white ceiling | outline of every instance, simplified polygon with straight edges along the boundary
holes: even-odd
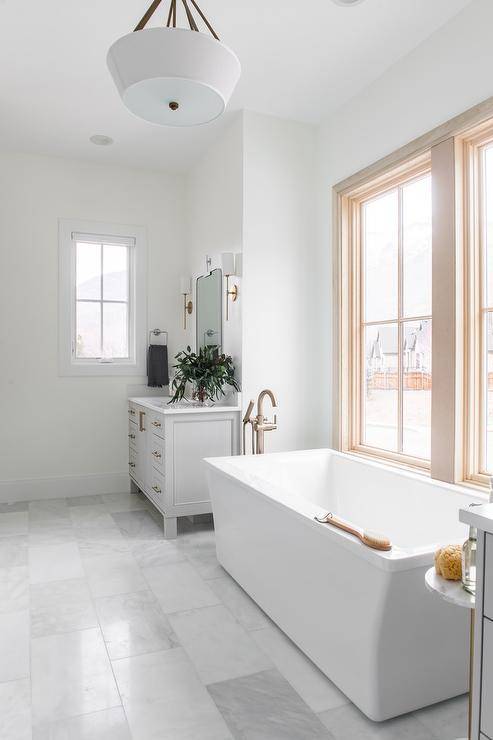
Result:
[[[198,0],[224,42],[236,51],[242,64],[242,77],[226,115],[217,122],[193,129],[167,129],[136,119],[123,107],[106,67],[106,51],[115,39],[131,30],[151,0],[0,0],[0,129],[1,147],[174,171],[186,171],[206,145],[217,137],[236,111],[244,108],[317,124],[466,6],[471,0],[368,0],[354,7],[341,7],[328,0]],[[109,135],[116,141],[112,147],[96,147],[87,140],[95,133]],[[158,10],[150,25],[163,22],[167,0],[163,0],[163,10]]]

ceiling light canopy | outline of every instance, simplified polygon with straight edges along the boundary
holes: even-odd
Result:
[[[114,141],[111,137],[104,135],[99,134],[95,134],[89,138],[90,142],[96,145],[101,146],[108,146],[113,145]]]
[[[222,43],[195,0],[181,0],[190,28],[177,28],[177,0],[170,0],[166,27],[144,28],[162,0],[154,0],[133,32],[121,37],[110,47],[107,58],[108,66],[121,97],[127,108],[137,116],[153,123],[170,126],[194,126],[212,121],[223,113],[238,81],[241,71],[239,60],[235,54]],[[189,1],[207,29],[206,33],[200,31]]]

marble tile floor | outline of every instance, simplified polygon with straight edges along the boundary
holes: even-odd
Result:
[[[177,540],[163,541],[161,517],[142,495],[120,494],[0,505],[0,740],[302,740],[450,740],[466,735],[467,702],[464,696],[379,725],[368,721],[268,618],[216,561],[213,525],[203,517],[196,523],[181,519]]]

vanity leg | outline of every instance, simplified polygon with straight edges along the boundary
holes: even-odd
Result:
[[[139,491],[140,490],[137,484],[131,479],[130,480],[130,493],[133,494],[137,494]]]
[[[167,539],[173,539],[177,537],[177,517],[169,517],[163,516],[163,520],[164,538]]]

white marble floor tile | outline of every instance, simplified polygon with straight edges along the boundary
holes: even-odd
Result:
[[[116,659],[169,649],[177,646],[178,642],[169,622],[151,591],[147,590],[132,593],[98,598],[95,603],[108,653],[111,659]]]
[[[0,513],[7,513],[23,511],[28,511],[29,507],[29,501],[22,501],[20,502],[6,502],[0,503]]]
[[[97,556],[83,557],[83,564],[90,590],[94,597],[105,596],[128,593],[146,589],[147,585],[138,566],[132,556],[127,552]]]
[[[67,504],[69,507],[85,505],[103,504],[103,499],[101,495],[87,495],[85,496],[79,496],[67,498]]]
[[[184,651],[180,647],[170,650],[114,661],[113,666],[132,735],[133,740],[231,740],[232,736],[216,706],[199,680],[193,666]]]
[[[81,578],[65,580],[36,584],[31,586],[31,637],[38,637],[63,632],[67,632],[94,627],[98,626],[98,621],[86,580]]]
[[[53,527],[48,524],[43,524],[30,529],[28,539],[29,546],[58,545],[76,541],[75,531],[71,523],[64,527],[59,526]]]
[[[40,725],[60,719],[110,708],[121,704],[111,668],[100,630],[96,628],[35,638],[31,641],[32,687],[32,700],[33,722]]]
[[[0,683],[0,737],[4,740],[31,740],[31,691],[29,679],[21,679],[19,680]]]
[[[79,528],[104,529],[108,529],[116,526],[112,518],[105,505],[102,503],[98,504],[73,506],[69,507],[70,516],[74,527]]]
[[[319,714],[320,719],[332,734],[334,740],[393,740],[437,740],[437,736],[417,720],[414,715],[410,714],[380,723],[372,722],[353,705],[348,705]]]
[[[134,540],[150,540],[154,539],[159,540],[163,540],[163,534],[162,517],[158,522],[153,518],[147,509],[139,509],[137,510],[125,511],[113,513],[111,516],[123,535],[128,538]]]
[[[0,614],[0,681],[10,681],[28,677],[30,669],[29,662],[29,641],[30,637],[29,620],[29,610],[18,612],[12,612]]]
[[[125,714],[122,707],[113,708],[66,719],[43,725],[34,727],[32,740],[132,740]]]
[[[235,738],[243,740],[333,740],[332,736],[319,719],[300,698],[288,682],[274,669],[267,671],[211,685],[207,688],[223,715]],[[354,736],[348,735],[343,740],[355,740]]]
[[[219,599],[188,562],[179,562],[151,568],[144,568],[142,571],[149,585],[166,613],[181,611],[219,604]]]
[[[88,527],[74,529],[75,535],[82,557],[112,555],[130,552],[130,543],[123,536],[120,531],[115,525],[109,528],[99,529],[95,529]]]
[[[49,500],[29,502],[29,525],[30,531],[34,531],[38,528],[43,528],[47,526],[54,528],[60,527],[64,528],[70,525],[70,517],[66,499],[53,499]]]
[[[0,568],[0,613],[16,611],[21,611],[29,608],[29,571],[27,566],[16,566],[12,567]]]
[[[270,621],[263,611],[259,607],[237,583],[228,575],[208,581],[209,586],[245,629],[250,630],[255,630],[260,629],[269,625]]]
[[[67,543],[48,545],[33,545],[29,547],[29,558],[30,580],[31,584],[42,583],[59,580],[78,578],[84,577],[80,555],[78,547],[75,542],[65,542]]]
[[[307,658],[281,630],[271,623],[268,627],[251,633],[252,638],[257,644],[271,659],[276,667],[313,711],[320,712],[344,705],[349,703],[349,699]]]
[[[464,695],[423,709],[414,713],[415,717],[440,740],[447,740],[467,737],[468,723],[468,695]]]
[[[138,541],[131,544],[131,550],[134,557],[140,567],[144,568],[160,566],[165,566],[169,564],[184,561],[186,558],[184,554],[175,544],[174,540],[152,540],[150,541]]]
[[[218,682],[262,671],[273,667],[272,661],[255,644],[248,633],[239,625],[228,610],[222,605],[209,607],[170,615],[170,622],[181,644],[185,649],[194,664],[201,679],[206,684]]]
[[[147,499],[143,496],[137,494],[123,493],[113,493],[111,494],[103,494],[102,499],[108,511],[113,513],[143,509],[147,509]]]
[[[23,566],[28,564],[28,535],[15,535],[13,536],[8,536],[0,537],[0,566],[4,567]]]
[[[26,535],[28,532],[28,517],[29,515],[27,511],[14,511],[16,512],[2,513],[0,515],[0,536]]]

